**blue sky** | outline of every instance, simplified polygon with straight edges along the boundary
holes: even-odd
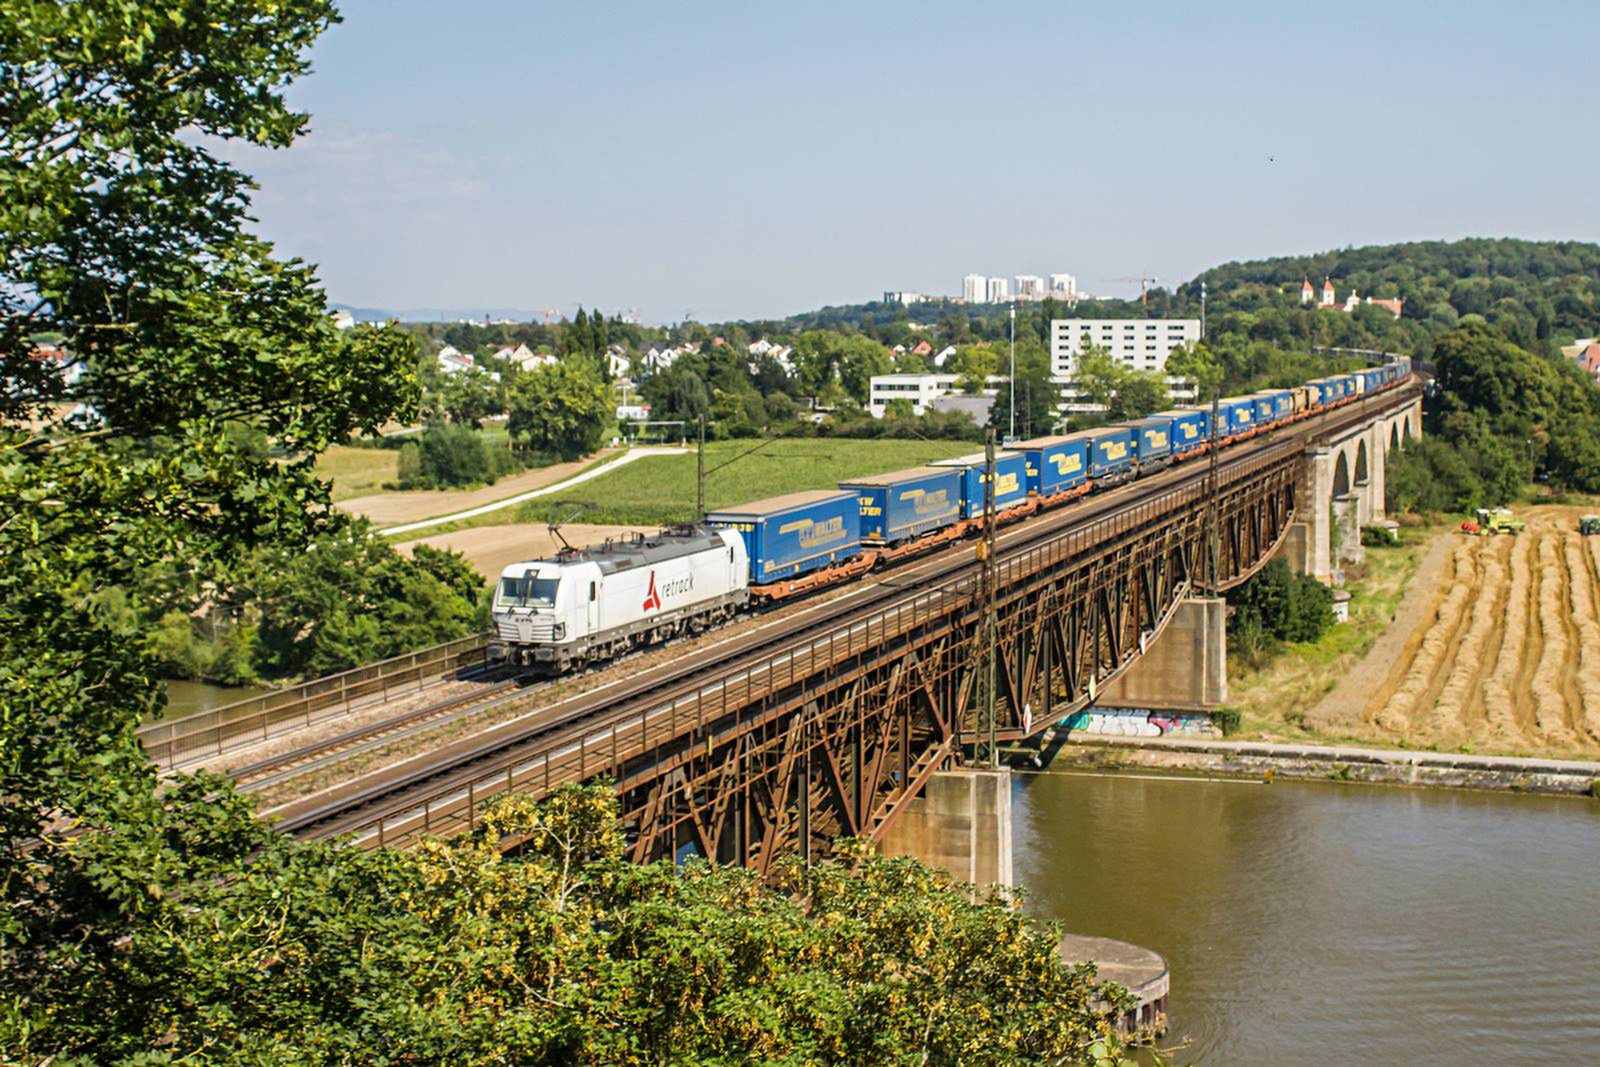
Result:
[[[957,294],[961,275],[1072,272],[1090,292],[1129,292],[1113,279],[1148,272],[1170,284],[1222,261],[1412,239],[1475,236],[1600,239],[1600,155],[1592,61],[1600,42],[1600,4],[968,3],[420,3],[409,0],[345,0],[345,22],[324,36],[290,99],[313,115],[313,133],[287,152],[231,152],[259,181],[259,229],[285,253],[318,263],[332,300],[366,306],[640,308],[647,321],[762,317],[875,298],[890,287]]]

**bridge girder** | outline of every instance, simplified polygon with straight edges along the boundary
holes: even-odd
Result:
[[[614,766],[633,858],[644,861],[675,855],[687,848],[720,862],[742,863],[765,873],[780,855],[823,856],[844,836],[881,836],[930,775],[953,762],[986,725],[977,567],[874,617],[821,634],[776,669],[748,668],[741,685],[703,688],[693,730]],[[1122,510],[996,560],[996,739],[1025,738],[1091,703],[1101,688],[1131,666],[1190,592],[1227,590],[1256,572],[1276,549],[1294,516],[1301,458],[1295,449],[1278,449],[1217,476],[1151,495]]]

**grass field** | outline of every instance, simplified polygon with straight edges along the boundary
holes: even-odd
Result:
[[[1230,654],[1228,665],[1230,704],[1241,713],[1241,729],[1248,736],[1274,735],[1296,740],[1335,740],[1306,723],[1306,712],[1363,660],[1387,629],[1433,537],[1444,531],[1436,527],[1414,527],[1405,529],[1401,546],[1367,549],[1365,563],[1348,569],[1345,589],[1351,594],[1348,623],[1331,626],[1317,642],[1287,643],[1274,655],[1253,665],[1245,655]]]
[[[806,489],[833,488],[839,480],[886,472],[971,453],[982,447],[961,441],[796,439],[776,442],[738,459],[760,442],[746,441],[709,442],[706,448],[706,503],[709,510]],[[592,504],[576,521],[622,525],[653,525],[692,520],[695,516],[696,488],[696,456],[692,453],[644,459],[574,489],[572,497]],[[546,522],[571,516],[574,506],[536,499],[517,509],[518,522]]]
[[[395,449],[360,448],[343,445],[334,445],[321,455],[316,466],[317,477],[333,482],[332,498],[336,501],[368,495],[382,491],[385,484],[395,481],[398,453]]]

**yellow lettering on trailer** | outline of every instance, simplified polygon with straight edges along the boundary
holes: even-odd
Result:
[[[840,516],[836,516],[818,524],[809,518],[779,527],[779,533],[796,532],[800,545],[805,548],[816,548],[844,538],[844,519]]]
[[[1104,458],[1108,460],[1119,460],[1127,456],[1127,444],[1124,440],[1101,442]]]
[[[1060,474],[1072,473],[1082,468],[1082,454],[1075,451],[1067,454],[1057,454],[1050,457]]]
[[[1146,432],[1146,442],[1149,447],[1158,448],[1163,448],[1167,446],[1167,436],[1165,432],[1154,430],[1150,430]]]

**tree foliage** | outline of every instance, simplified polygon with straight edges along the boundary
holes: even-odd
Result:
[[[1094,1061],[1094,1045],[1111,1046],[1091,970],[1059,962],[1055,927],[1034,922],[1002,898],[976,898],[919,863],[854,852],[858,865],[786,863],[774,888],[742,868],[629,864],[622,858],[615,797],[606,786],[564,789],[540,805],[515,796],[488,807],[478,835],[400,852],[292,844],[251,821],[245,806],[213,778],[180,779],[164,804],[138,798],[142,823],[162,840],[162,893],[151,892],[150,874],[129,868],[149,851],[146,841],[111,826],[85,837],[49,875],[76,888],[58,896],[124,916],[117,945],[41,943],[16,958],[14,972],[36,995],[17,1007],[12,1051],[25,1058],[51,1054],[121,1063],[152,1052],[168,1063],[194,1057],[268,1063],[784,1063],[987,1064]],[[62,929],[85,916],[55,911]],[[508,838],[523,841],[515,857],[500,850]],[[221,805],[207,807],[207,791],[221,789]]]
[[[1090,345],[1078,356],[1073,382],[1082,400],[1104,407],[1109,421],[1121,421],[1143,417],[1168,405],[1169,395],[1164,377],[1154,372],[1136,370],[1121,363],[1104,350]]]
[[[1260,651],[1267,640],[1306,642],[1317,640],[1333,621],[1331,590],[1310,576],[1294,573],[1284,559],[1276,558],[1241,586],[1226,595],[1233,610],[1228,623],[1230,641],[1235,641],[1246,651]]]
[[[49,826],[118,818],[127,793],[151,789],[131,732],[158,699],[151,662],[127,628],[139,608],[117,615],[99,610],[94,593],[112,586],[134,589],[138,570],[160,560],[228,563],[247,547],[272,541],[286,548],[339,522],[311,469],[320,448],[378,426],[415,403],[415,345],[404,333],[382,329],[335,330],[309,267],[273,260],[269,246],[243,233],[248,179],[201,145],[231,139],[281,148],[303,128],[306,119],[284,105],[283,87],[304,69],[303,51],[334,14],[320,1],[41,2],[0,10],[0,345],[0,887],[0,953],[23,951],[39,935],[17,894],[31,895],[34,864],[52,864],[68,846],[46,833]],[[83,374],[32,356],[31,336],[57,336]],[[297,460],[279,461],[259,446],[264,438]],[[25,854],[23,842],[42,836],[47,843]],[[105,929],[85,928],[81,937],[107,937]]]
[[[431,489],[489,484],[520,469],[521,465],[502,441],[498,446],[472,427],[459,423],[434,423],[416,438],[402,446],[397,461],[397,481],[401,489]]]
[[[555,364],[548,364],[518,376],[512,388],[509,403],[508,429],[514,438],[536,450],[568,458],[575,458],[598,449],[615,417],[608,389],[595,372],[580,361],[568,359]]]

